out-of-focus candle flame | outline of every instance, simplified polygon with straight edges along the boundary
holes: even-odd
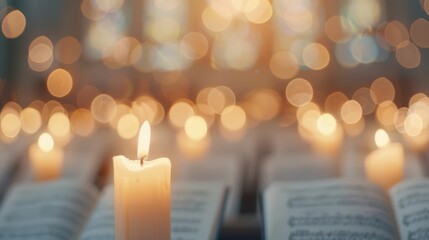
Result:
[[[186,136],[195,141],[199,141],[203,139],[207,136],[207,133],[208,129],[207,124],[204,118],[200,116],[192,116],[186,120],[184,128]]]
[[[382,129],[378,129],[375,134],[374,139],[377,146],[377,147],[381,148],[389,144],[390,143],[390,139],[386,131]]]
[[[321,114],[317,121],[317,130],[324,135],[329,135],[335,132],[336,128],[337,128],[337,124],[336,120],[332,115],[328,113]]]
[[[140,128],[138,142],[137,159],[142,160],[144,160],[148,158],[150,143],[151,133],[151,129],[149,124],[146,120],[141,126]]]
[[[42,151],[47,152],[49,152],[53,150],[54,146],[54,141],[52,137],[49,133],[43,133],[39,136],[38,141],[38,145]]]

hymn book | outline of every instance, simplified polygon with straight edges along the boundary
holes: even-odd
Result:
[[[104,240],[115,240],[114,211],[114,194],[112,186],[106,187],[97,202],[98,192],[91,184],[83,181],[60,180],[51,182],[37,183],[21,183],[12,187],[0,209],[0,240],[26,240],[30,239],[47,240],[72,240],[76,239],[89,240],[103,239]],[[226,198],[226,188],[223,183],[213,182],[185,182],[172,184],[171,202],[171,240],[212,240],[216,238],[223,219],[223,214]]]
[[[57,181],[55,182],[18,184],[8,193],[5,200],[0,209],[0,240],[8,240],[12,239],[17,240],[38,239],[36,240],[76,239],[80,231],[87,216],[96,200],[97,192],[93,186],[79,181]]]
[[[266,240],[311,240],[315,239],[322,240],[425,240],[429,239],[429,180],[410,180],[399,184],[392,188],[388,197],[382,189],[367,181],[343,180],[328,180],[313,182],[284,183],[282,182],[274,183],[268,187],[262,195],[261,207],[263,220],[263,234]]]
[[[171,240],[212,240],[216,239],[221,224],[223,211],[226,197],[226,190],[224,184],[213,182],[182,182],[182,183],[172,183],[171,206]],[[81,236],[81,240],[115,240],[114,213],[114,192],[113,185],[105,188],[98,205],[92,215]]]

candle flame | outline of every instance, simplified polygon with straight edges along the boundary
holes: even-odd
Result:
[[[149,123],[146,120],[141,126],[140,128],[138,142],[137,158],[141,160],[142,161],[148,158],[150,143],[151,131]]]
[[[41,150],[45,152],[48,152],[53,150],[54,146],[54,141],[52,137],[49,133],[44,133],[40,135],[38,139],[38,144]]]
[[[316,124],[317,126],[317,130],[324,135],[330,135],[334,133],[336,131],[337,125],[336,119],[332,115],[328,113],[323,113],[325,114],[320,115],[318,119]]]
[[[382,129],[378,129],[376,132],[374,137],[376,145],[380,148],[385,146],[389,144],[390,143],[390,139],[386,131]]]

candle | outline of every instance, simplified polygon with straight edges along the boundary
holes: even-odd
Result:
[[[31,145],[29,149],[29,156],[30,162],[32,169],[34,178],[39,181],[50,180],[58,178],[61,174],[63,161],[63,153],[62,149],[54,145],[54,141],[52,137],[49,133],[43,133],[38,137],[38,142]]]
[[[145,121],[141,126],[138,141],[137,160],[131,160],[124,156],[117,156],[113,157],[114,171],[115,216],[115,226],[116,240],[130,240],[139,239],[150,240],[154,239],[161,240],[170,240],[170,203],[171,181],[171,164],[169,158],[161,158],[149,161],[147,161],[150,142],[150,125]]]
[[[327,159],[331,159],[332,162],[330,163],[335,170],[338,175],[341,174],[342,163],[339,158],[340,153],[342,148],[343,140],[343,129],[338,124],[336,120],[332,115],[328,113],[324,113],[318,117],[316,124],[316,129],[312,133],[310,140],[310,142],[314,150],[318,153],[330,157]]]
[[[316,151],[329,156],[336,156],[339,152],[341,148],[343,140],[343,132],[336,120],[330,113],[326,113],[319,116],[316,123],[316,128],[312,135],[310,139],[311,142]]]
[[[385,131],[380,129],[375,132],[375,142],[379,149],[372,152],[365,158],[365,168],[367,177],[373,182],[379,185],[387,190],[391,187],[397,183],[402,180],[403,176],[404,154],[403,146],[399,143],[390,143],[389,137]]]

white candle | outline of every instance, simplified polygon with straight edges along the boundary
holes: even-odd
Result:
[[[334,157],[338,155],[341,149],[343,140],[343,132],[341,127],[337,123],[336,119],[329,113],[326,113],[319,116],[316,125],[316,130],[312,136],[311,142],[316,151],[329,156]]]
[[[368,155],[365,159],[365,168],[367,177],[373,182],[381,186],[387,191],[391,187],[402,180],[403,176],[404,160],[404,151],[402,145],[399,143],[390,143],[389,137],[385,131],[380,129],[375,132],[375,140],[376,144],[379,148]]]
[[[131,160],[124,156],[117,156],[113,157],[114,169],[115,214],[115,224],[116,240],[132,240],[136,239],[149,240],[170,240],[170,203],[171,181],[171,164],[169,158],[161,158],[149,161],[147,159],[150,140],[150,127],[148,123],[144,122],[140,129],[138,144],[138,149],[137,160]]]
[[[341,174],[342,163],[339,158],[339,155],[342,148],[343,138],[343,132],[342,128],[338,124],[336,120],[330,113],[325,113],[320,115],[316,123],[316,128],[312,135],[310,141],[314,150],[318,153],[329,157],[332,162],[332,166],[334,167],[337,174]]]
[[[63,162],[63,153],[62,149],[54,145],[54,141],[51,135],[47,133],[44,133],[39,136],[38,143],[32,144],[29,149],[29,157],[34,177],[34,179],[41,181],[46,180],[50,180],[58,178],[61,175]]]

